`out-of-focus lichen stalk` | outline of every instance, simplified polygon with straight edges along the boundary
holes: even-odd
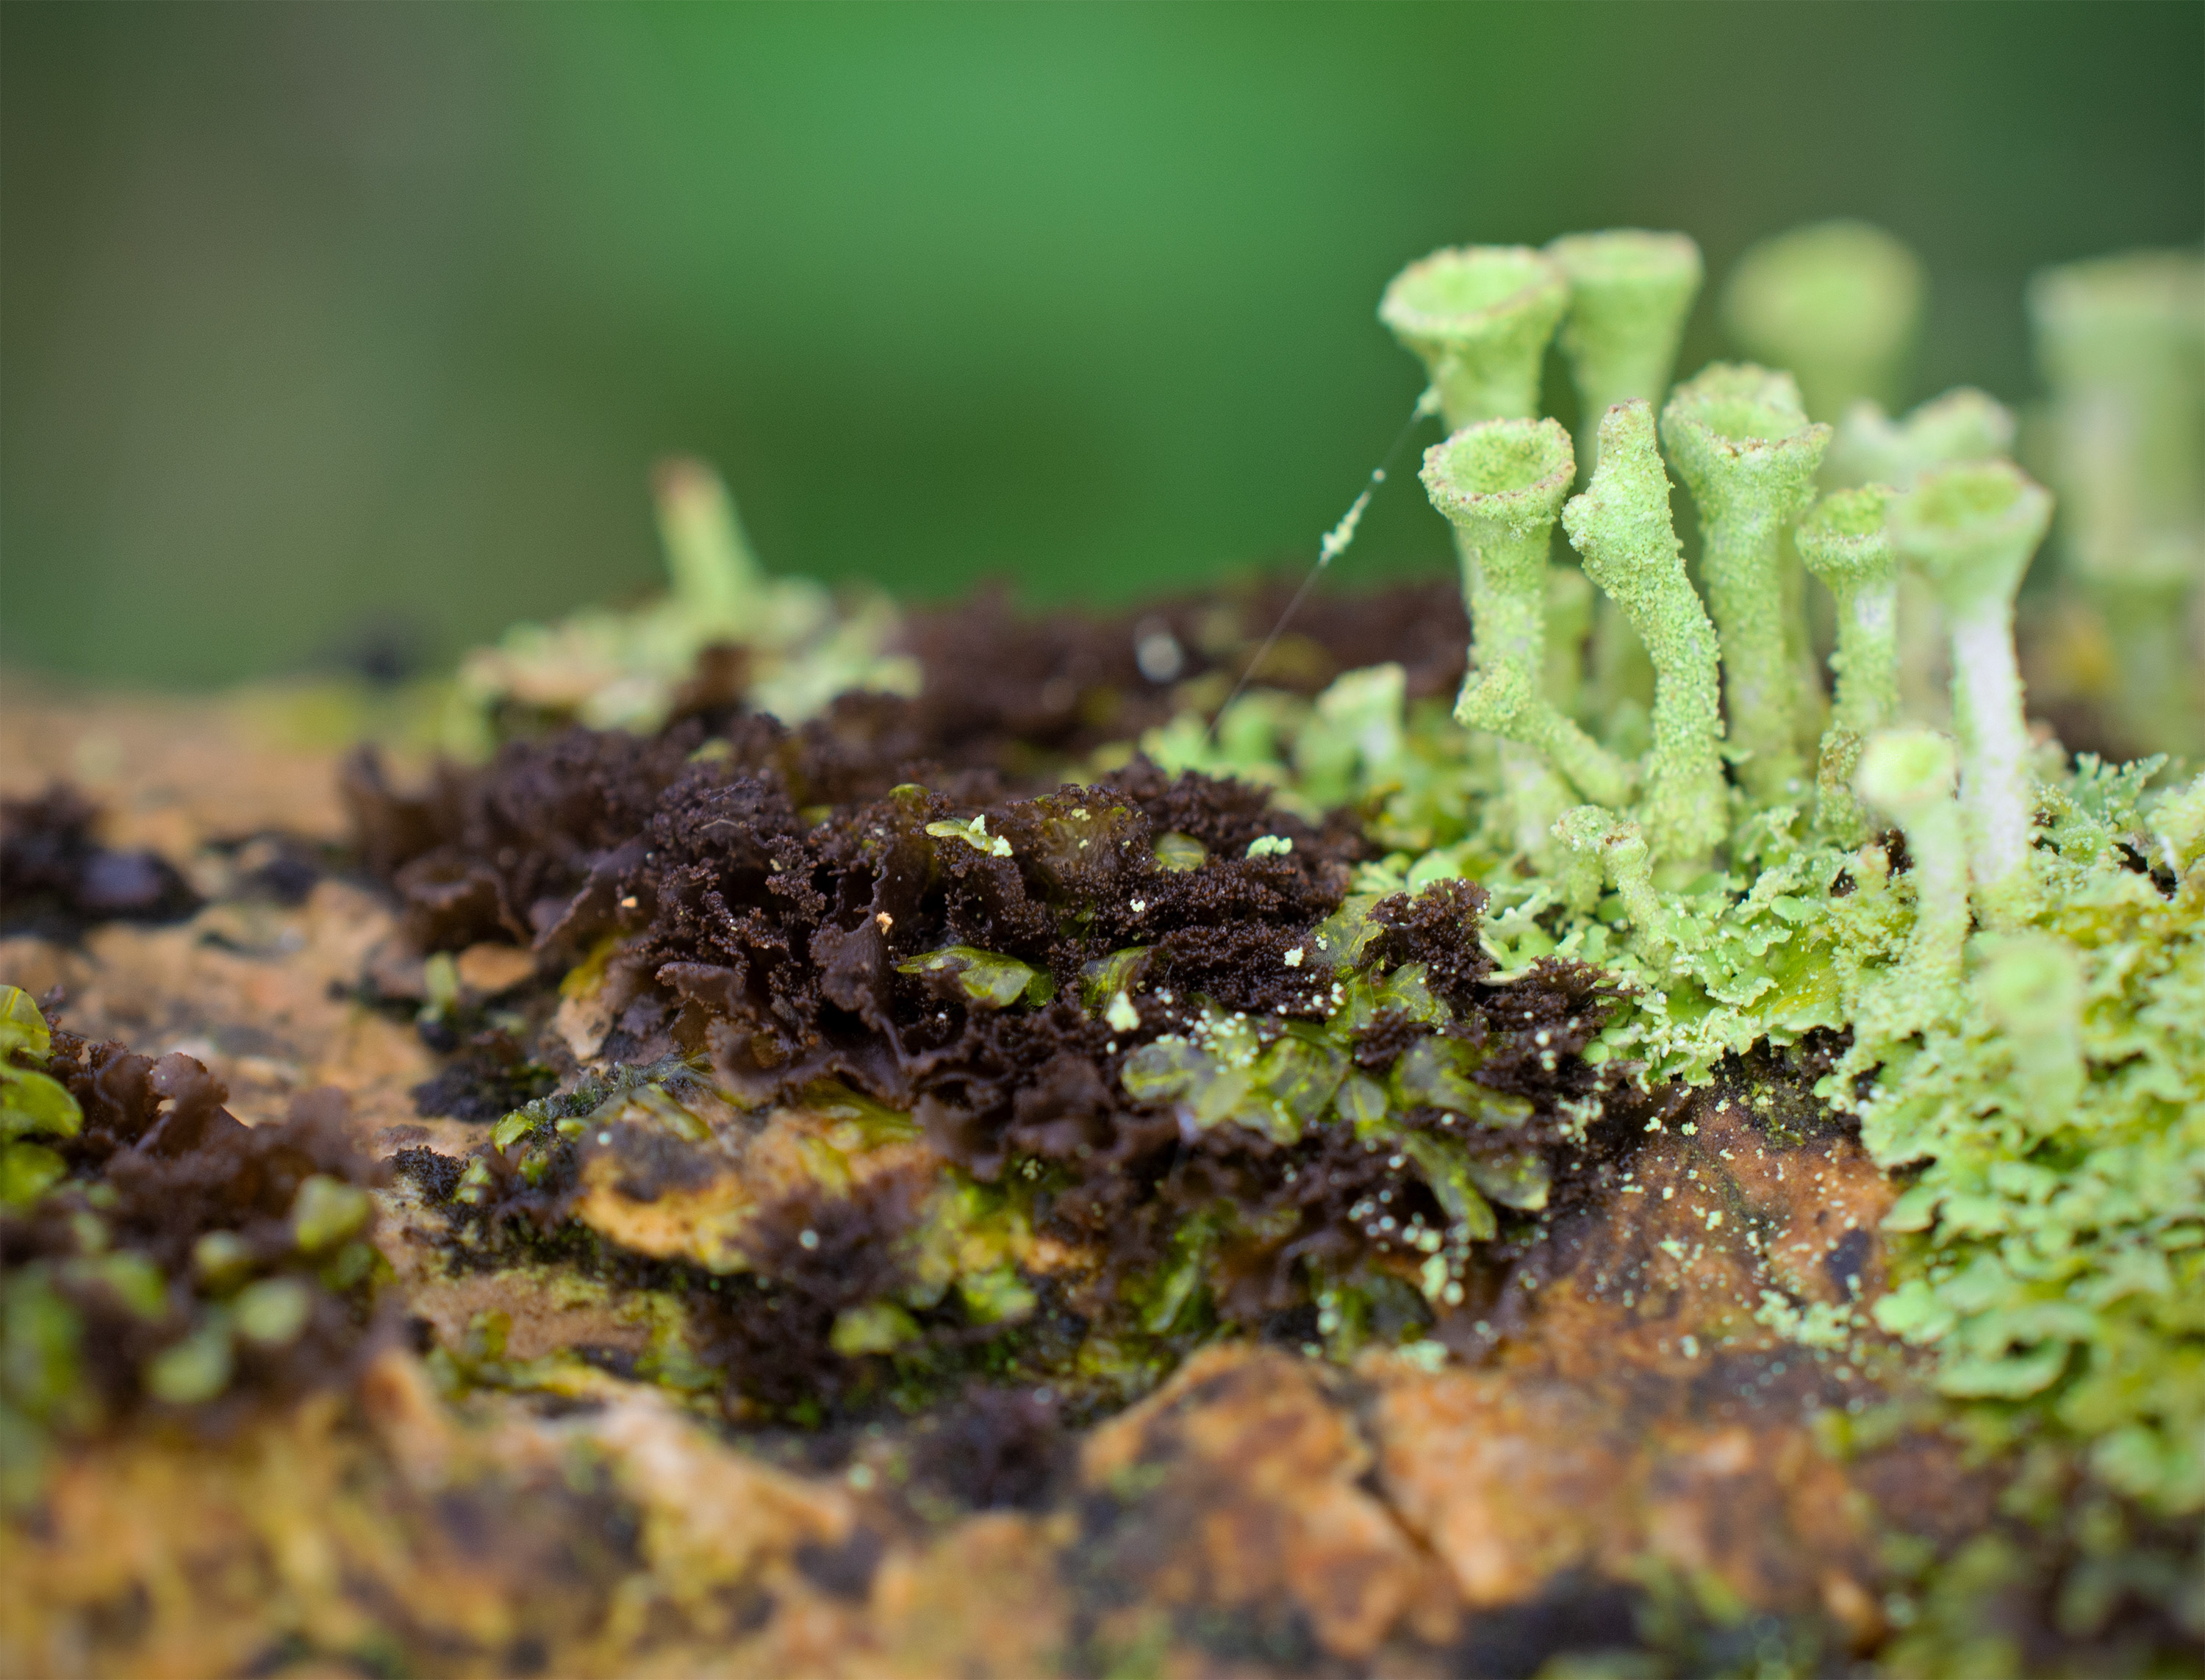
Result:
[[[2013,637],[2014,602],[2024,573],[2049,523],[2053,502],[2050,494],[2008,462],[1950,466],[1930,472],[1892,505],[1889,530],[1902,560],[1924,574],[1937,590],[1950,636],[1955,722],[1961,743],[1970,868],[1986,909],[1994,919],[2007,919],[2026,906],[2033,807],[2027,769],[2028,741]]]
[[[1590,739],[1542,693],[1546,659],[1547,557],[1553,525],[1572,483],[1575,464],[1569,436],[1554,420],[1500,419],[1469,426],[1425,453],[1421,478],[1433,503],[1454,528],[1474,637],[1473,662],[1454,711],[1459,721],[1536,748],[1585,798],[1620,806],[1631,792],[1630,769]]]
[[[1700,510],[1703,536],[1703,573],[1721,643],[1732,740],[1748,753],[1741,769],[1746,787],[1760,798],[1781,797],[1803,778],[1797,742],[1800,719],[1814,702],[1803,688],[1786,636],[1783,532],[1809,503],[1831,428],[1808,420],[1792,377],[1750,365],[1716,365],[1675,390],[1662,414],[1661,435]]]
[[[1723,732],[1717,692],[1717,651],[1715,628],[1689,581],[1670,517],[1667,483],[1655,442],[1655,421],[1649,403],[1636,400],[1611,408],[1601,422],[1599,464],[1587,489],[1565,505],[1562,524],[1592,580],[1618,602],[1649,650],[1656,671],[1652,741],[1638,816],[1653,854],[1661,860],[1689,861],[1707,857],[1728,832],[1727,794],[1717,750]]]
[[[1862,744],[1871,733],[1896,722],[1899,710],[1896,626],[1897,559],[1885,527],[1892,491],[1881,484],[1834,492],[1822,499],[1794,528],[1794,542],[1804,563],[1831,591],[1837,606],[1836,643],[1831,662],[1837,680],[1830,720],[1820,743],[1816,775],[1818,812],[1824,829],[1851,845],[1865,837],[1867,822],[1851,787]]]
[[[2205,654],[2188,643],[2189,611],[2205,571],[2205,258],[2190,252],[2141,252],[2053,269],[2034,277],[2027,294],[2038,359],[2051,389],[2048,470],[2061,499],[2061,543],[2072,574],[2102,615],[2118,655],[2113,701],[2121,733],[2142,750],[2195,752],[2205,747],[2205,695],[2196,676]]]
[[[1741,258],[1725,287],[1721,312],[1732,341],[1756,361],[1791,371],[1798,379],[1809,415],[1834,421],[1856,400],[1868,397],[1890,407],[1901,393],[1920,323],[1925,289],[1922,267],[1910,249],[1885,231],[1863,223],[1840,220],[1799,228],[1756,245]]]
[[[1577,447],[1579,467],[1588,476],[1596,465],[1598,423],[1611,406],[1638,397],[1659,404],[1671,380],[1683,328],[1703,279],[1703,263],[1697,243],[1681,233],[1619,229],[1559,237],[1545,248],[1569,282],[1569,307],[1559,336],[1581,405]]]
[[[657,513],[675,599],[685,610],[710,622],[737,626],[746,605],[754,601],[763,573],[744,534],[732,500],[720,475],[708,464],[687,456],[661,460],[652,473]]]
[[[1970,924],[1968,870],[1960,810],[1953,798],[1955,754],[1948,739],[1924,728],[1906,727],[1878,732],[1863,746],[1854,788],[1864,804],[1887,815],[1905,834],[1915,896],[1915,921],[1905,959],[1878,1008],[1863,1010],[1863,1027],[1904,1034],[1955,1000],[1961,979],[1964,947]]]
[[[1848,407],[1839,423],[1825,464],[1824,480],[1842,488],[1879,483],[1900,491],[1911,489],[1923,472],[1943,465],[2012,457],[2017,430],[2013,412],[1981,390],[1961,386],[1926,401],[1895,421],[1875,401],[1864,398]],[[1899,579],[1897,611],[1900,715],[1913,720],[1942,726],[1949,721],[1949,674],[1945,632],[1935,591],[1919,576],[1903,573]]]
[[[1543,355],[1569,300],[1568,285],[1558,266],[1542,253],[1528,246],[1471,246],[1441,250],[1407,266],[1388,286],[1378,309],[1381,322],[1424,364],[1451,430],[1488,419],[1536,417]]]
[[[1911,489],[1923,472],[1942,465],[2011,457],[2016,434],[2016,419],[2011,409],[1977,389],[1960,386],[1925,401],[1901,419],[1893,419],[1878,403],[1864,398],[1848,407],[1839,423],[1827,459],[1825,478],[1841,489],[1877,483],[1901,490]]]

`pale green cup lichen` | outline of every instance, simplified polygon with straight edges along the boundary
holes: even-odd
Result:
[[[1569,300],[1569,285],[1555,262],[1532,247],[1482,246],[1443,249],[1406,266],[1387,287],[1378,311],[1382,323],[1423,362],[1450,430],[1495,418],[1534,418],[1538,413],[1542,362]]]
[[[2027,294],[2038,360],[2053,392],[2046,416],[2050,475],[2061,499],[2059,543],[2074,579],[2103,617],[2109,639],[2121,650],[2110,697],[2121,733],[2142,750],[2195,754],[2205,746],[2198,719],[2205,689],[2190,612],[2205,580],[2205,257],[2191,252],[2137,252],[2049,270],[2034,277]]]
[[[1455,709],[1457,721],[1535,748],[1587,798],[1618,806],[1628,801],[1631,780],[1629,768],[1594,741],[1542,692],[1547,661],[1548,553],[1554,524],[1572,484],[1575,460],[1567,432],[1552,420],[1495,419],[1468,426],[1426,452],[1420,476],[1432,502],[1453,526],[1473,631],[1473,662]]]
[[[764,574],[749,545],[724,481],[709,465],[690,457],[675,457],[659,462],[653,473],[654,500],[675,598],[685,610],[716,624],[737,623],[757,596]]]
[[[1742,777],[1749,791],[1763,798],[1780,797],[1801,781],[1804,773],[1796,744],[1814,698],[1805,692],[1792,645],[1782,537],[1812,498],[1814,479],[1830,438],[1830,427],[1809,421],[1791,376],[1752,365],[1718,364],[1676,389],[1662,413],[1661,434],[1700,512],[1703,531],[1702,571],[1721,645],[1727,712],[1733,744],[1743,752]]]
[[[1545,247],[1570,282],[1570,306],[1560,329],[1560,342],[1578,398],[1578,464],[1580,476],[1588,478],[1597,463],[1599,422],[1611,406],[1637,397],[1659,405],[1671,381],[1684,327],[1703,282],[1704,266],[1697,244],[1683,233],[1614,229],[1563,235]],[[1612,598],[1601,597],[1590,626],[1596,689],[1590,715],[1617,721],[1626,707],[1642,714],[1652,694],[1652,669],[1649,657]],[[1565,650],[1573,660],[1581,656],[1583,637]],[[1571,696],[1549,686],[1557,703],[1569,704]],[[1556,567],[1556,579],[1577,576],[1567,567]]]
[[[1893,491],[1881,484],[1833,492],[1816,505],[1794,529],[1794,543],[1804,566],[1829,589],[1836,603],[1836,644],[1830,661],[1836,688],[1830,720],[1821,743],[1817,769],[1818,811],[1824,828],[1850,845],[1865,837],[1866,822],[1851,788],[1862,745],[1873,732],[1893,724],[1898,716],[1897,558],[1886,526]]]
[[[1951,463],[2011,458],[2018,430],[2013,412],[1981,390],[1963,387],[1946,392],[1895,420],[1869,398],[1857,401],[1845,412],[1825,461],[1824,480],[1838,487],[1881,484],[1899,490],[1910,490],[1924,472]],[[1949,720],[1949,672],[1941,616],[1935,591],[1918,575],[1901,574],[1898,585],[1899,677],[1903,714],[1918,721],[1942,722]]]
[[[1874,400],[1861,399],[1845,410],[1829,449],[1826,477],[1842,487],[1879,483],[1901,490],[1910,489],[1923,472],[1945,464],[2011,457],[2017,432],[2012,410],[1977,389],[1960,386],[1921,404],[1901,419],[1893,419]]]
[[[1703,262],[1697,243],[1682,233],[1618,229],[1562,236],[1545,247],[1569,282],[1569,307],[1559,335],[1579,400],[1580,418],[1577,443],[1580,468],[1589,474],[1596,463],[1598,424],[1609,407],[1636,397],[1660,402],[1671,379],[1684,327],[1703,280]]]
[[[1905,245],[1882,229],[1857,221],[1837,220],[1798,228],[1761,242],[1743,255],[1731,276],[1721,300],[1722,318],[1732,339],[1755,360],[1792,371],[1804,393],[1808,413],[1833,420],[1863,396],[1890,407],[1899,395],[1919,327],[1926,288],[1920,263]]]
[[[2205,502],[2205,257],[2188,252],[2139,252],[2048,270],[2034,277],[2026,294],[2037,358],[2054,395],[2051,415],[2063,499],[2063,537],[2084,572],[2194,573]]]
[[[1639,825],[1598,805],[1583,805],[1564,811],[1553,829],[1565,855],[1560,882],[1566,898],[1584,913],[1597,901],[1602,881],[1614,887],[1647,956],[1656,962],[1667,959],[1675,945],[1669,922],[1653,881],[1649,850]]]
[[[1650,751],[1637,816],[1656,859],[1688,863],[1709,856],[1729,832],[1728,798],[1718,752],[1723,729],[1718,699],[1716,633],[1687,575],[1669,513],[1668,482],[1655,447],[1652,407],[1642,399],[1610,407],[1600,424],[1600,461],[1585,491],[1570,500],[1561,514],[1565,529],[1592,580],[1617,602],[1649,650],[1656,674]]]
[[[1900,557],[1926,577],[1937,591],[1950,636],[1955,721],[1961,744],[1970,870],[1987,909],[1996,917],[2013,914],[2026,899],[2033,809],[2027,764],[2029,745],[2013,635],[2014,600],[2023,576],[2049,524],[2051,495],[2008,462],[1949,466],[1929,473],[1892,506],[1889,527]]]

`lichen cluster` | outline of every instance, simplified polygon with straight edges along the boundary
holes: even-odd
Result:
[[[40,1488],[56,1440],[82,1437],[144,1416],[226,1428],[267,1404],[345,1382],[388,1321],[375,1309],[376,1275],[389,1273],[374,1245],[373,1169],[352,1149],[327,1094],[301,1100],[283,1124],[249,1130],[220,1107],[225,1093],[194,1060],[176,1054],[156,1060],[52,1031],[37,1004],[18,988],[0,985],[0,1250],[5,1341],[0,1341],[0,1499],[15,1507]]]
[[[1408,648],[1432,615],[1278,638],[1214,602],[1013,639],[999,603],[929,620],[761,572],[717,478],[679,463],[657,484],[672,594],[637,609],[518,631],[466,662],[433,779],[405,793],[366,754],[345,775],[362,860],[396,910],[357,994],[450,1059],[414,1097],[435,1131],[371,1169],[318,1098],[277,1125],[240,1126],[205,1070],[59,1034],[23,992],[0,991],[0,1217],[8,1320],[0,1416],[10,1500],[30,1499],[52,1446],[147,1418],[212,1429],[345,1374],[395,1337],[386,1259],[595,1316],[625,1340],[520,1356],[503,1309],[474,1310],[425,1355],[443,1398],[595,1396],[637,1382],[733,1431],[853,1429],[998,1394],[1081,1423],[1136,1401],[1204,1345],[1232,1337],[1398,1374],[1480,1364],[1554,1291],[1722,1408],[1796,1359],[1833,1451],[1870,1453],[1929,1421],[1957,1426],[2006,1492],[1999,1534],[1888,1562],[1884,1609],[1824,1585],[1824,1612],[1923,1668],[1982,1666],[1990,1597],[2065,1570],[2061,1627],[2095,1635],[2130,1599],[2194,1634],[2205,1612],[2168,1558],[2194,1546],[2205,1499],[2205,788],[2189,624],[2205,593],[2205,267],[2190,253],[2113,258],[2044,276],[2030,294],[2053,399],[2026,424],[1981,391],[1954,390],[1895,418],[1925,284],[1911,254],[1872,228],[1828,223],[1750,252],[1720,301],[1742,361],[1671,379],[1704,268],[1690,238],[1631,229],[1433,253],[1388,287],[1379,317],[1423,364],[1449,435],[1424,454],[1420,483],[1455,538],[1470,647]],[[1579,396],[1575,426],[1537,411],[1552,354]],[[81,814],[56,882],[98,874]],[[1655,1277],[1699,1305],[1671,1344]],[[1320,551],[1347,553],[1368,490]],[[463,977],[497,970],[502,1006]]]
[[[2003,1405],[2006,1432],[2067,1431],[2121,1491],[2167,1511],[2205,1502],[2188,1370],[2198,1335],[2180,1309],[2198,1198],[2192,923],[2197,891],[2180,766],[2070,762],[2027,726],[2012,634],[2021,584],[2053,516],[2052,496],[2007,459],[2018,427],[1991,398],[1961,389],[1889,419],[1921,306],[1919,269],[1883,234],[1842,224],[1771,242],[1732,276],[1723,308],[1739,341],[1797,370],[1721,363],[1668,389],[1676,344],[1702,277],[1697,252],[1682,234],[1575,234],[1548,247],[1444,251],[1404,270],[1380,315],[1425,364],[1453,435],[1426,454],[1423,484],[1455,531],[1473,631],[1471,669],[1451,715],[1384,663],[1348,672],[1313,698],[1257,685],[1213,719],[1191,709],[1139,740],[1159,767],[1241,778],[1309,819],[1352,809],[1366,838],[1341,910],[1293,947],[1310,995],[1274,1017],[1175,992],[1143,943],[1085,957],[1084,971],[972,939],[896,955],[899,971],[980,1012],[1075,1009],[1113,1038],[1103,1068],[1120,1101],[1288,1149],[1334,1125],[1406,1167],[1435,1204],[1395,1230],[1435,1309],[1461,1298],[1465,1245],[1495,1235],[1491,1204],[1536,1212],[1557,1157],[1504,1147],[1520,1112],[1477,1079],[1475,1042],[1412,964],[1360,968],[1371,906],[1459,878],[1479,884],[1478,941],[1499,983],[1585,964],[1620,994],[1585,1060],[1645,1088],[1708,1080],[1725,1059],[1834,1032],[1851,1042],[1819,1095],[1857,1113],[1878,1160],[1907,1175],[1905,1275],[1876,1323],[1935,1351],[1949,1395]],[[2063,540],[2097,594],[2139,543],[2161,556],[2196,519],[2182,463],[2113,445],[2198,395],[2179,258],[2048,277],[2035,295],[2061,404],[2051,477],[2090,485]],[[1247,1210],[1225,1203],[1179,1228],[1146,1316],[1169,1325]],[[930,822],[928,838],[1031,872],[986,810]],[[1536,413],[1542,360],[1557,342],[1584,404],[1578,438]],[[1423,1029],[1376,1077],[1359,1070],[1358,1046],[1381,1015]],[[1671,521],[1672,472],[1695,502],[1701,548],[1688,558]],[[1810,617],[1810,578],[1828,590],[1828,694]],[[2018,1042],[2070,1045],[2056,1075],[2017,1067]],[[2135,562],[2165,595],[2190,574],[2155,558]],[[2156,329],[2162,363],[2146,378],[2135,342]],[[1103,747],[1086,774],[1126,763],[1128,749]],[[1465,1153],[1443,1126],[1501,1141]],[[1601,1106],[1555,1110],[1566,1135]],[[712,546],[670,531],[669,553]]]
[[[2065,756],[2026,723],[2013,638],[2016,597],[2052,516],[2052,496],[2008,460],[2013,419],[1980,392],[1954,391],[1894,423],[1869,398],[1889,392],[1921,288],[1911,258],[1863,229],[1829,229],[1750,258],[1727,300],[1738,335],[1764,354],[1789,354],[1837,429],[1813,421],[1789,373],[1717,365],[1661,398],[1673,318],[1651,310],[1638,329],[1644,389],[1584,377],[1584,339],[1562,329],[1584,389],[1610,393],[1589,484],[1564,507],[1571,445],[1555,423],[1520,418],[1535,385],[1483,379],[1477,419],[1427,455],[1426,488],[1458,535],[1477,637],[1453,733],[1431,709],[1406,713],[1382,679],[1359,673],[1307,706],[1256,695],[1209,733],[1160,731],[1146,743],[1159,762],[1250,775],[1311,803],[1359,802],[1388,857],[1364,870],[1366,883],[1414,885],[1460,873],[1488,885],[1486,945],[1506,972],[1551,953],[1601,965],[1627,998],[1593,1054],[1631,1060],[1649,1080],[1705,1080],[1721,1057],[1826,1029],[1852,1043],[1821,1095],[1857,1113],[1876,1159],[1913,1182],[1892,1228],[1911,1232],[1901,1284],[1877,1321],[1937,1353],[1939,1386],[2004,1438],[2065,1433],[2111,1486],[2164,1512],[2205,1509],[2205,1345],[2195,1256],[2205,1238],[2205,957],[2197,944],[2200,780],[2164,756],[2118,769]],[[2048,275],[2031,294],[2058,392],[2053,476],[2083,496],[2065,536],[2082,591],[2160,590],[2156,638],[2175,639],[2197,587],[2196,453],[2161,455],[2166,440],[2191,438],[2204,393],[2196,258],[2149,256]],[[1587,574],[1642,638],[1654,668],[1651,718],[1591,704],[1582,642],[1556,649],[1547,614],[1574,593],[1546,552],[1555,512]],[[1484,326],[1495,305],[1463,292],[1464,324],[1383,312],[1441,386],[1471,351],[1536,366],[1544,343]],[[2152,665],[2153,740],[2184,741],[2193,718],[2179,656]],[[1834,597],[1835,695],[1826,703],[1809,646],[1802,568]],[[1396,289],[1533,261],[1531,252],[1459,251],[1410,269]],[[1673,531],[1662,452],[1694,497],[1703,547],[1689,568]],[[1923,668],[1941,636],[1949,702]],[[1337,719],[1352,714],[1362,756],[1340,751]],[[1598,804],[1554,811],[1562,790]]]
[[[657,729],[683,702],[724,703],[741,698],[793,723],[817,714],[839,692],[862,691],[910,694],[918,686],[917,664],[889,647],[900,620],[892,603],[875,592],[848,593],[841,601],[811,579],[769,575],[756,559],[724,484],[710,466],[678,457],[660,464],[654,484],[660,530],[672,587],[667,594],[626,613],[588,608],[551,626],[520,624],[465,659],[441,729],[448,749],[478,753],[500,731],[571,720],[601,728]]]

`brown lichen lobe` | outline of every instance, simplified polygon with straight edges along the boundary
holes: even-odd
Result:
[[[56,781],[37,798],[0,800],[0,934],[33,932],[48,938],[74,940],[89,926],[105,921],[170,922],[185,918],[199,907],[199,899],[174,866],[152,851],[110,849],[94,838],[99,809],[72,786]]]

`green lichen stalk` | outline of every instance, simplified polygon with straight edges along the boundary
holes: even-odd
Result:
[[[1981,390],[1962,386],[1924,402],[1899,419],[1893,419],[1876,401],[1863,398],[1846,409],[1826,460],[1824,479],[1834,485],[1850,487],[1878,483],[1899,491],[1911,489],[1923,474],[1943,465],[2011,458],[2018,428],[2012,411]],[[1898,584],[1899,668],[1902,712],[1911,719],[1942,725],[1949,721],[1949,677],[1945,631],[1935,591],[1918,575],[1902,573]]]
[[[1433,503],[1454,528],[1474,632],[1474,662],[1455,709],[1458,721],[1536,748],[1585,797],[1620,806],[1631,792],[1630,769],[1588,736],[1541,692],[1547,651],[1548,553],[1553,525],[1570,488],[1575,463],[1568,436],[1556,422],[1503,419],[1471,425],[1426,453],[1421,477]]]
[[[1789,369],[1797,376],[1810,416],[1834,420],[1857,399],[1870,398],[1889,407],[1899,394],[1919,327],[1925,289],[1920,263],[1907,247],[1883,230],[1859,222],[1834,221],[1797,229],[1749,249],[1733,271],[1721,300],[1724,324],[1734,341],[1755,360]]]
[[[1649,848],[1638,825],[1595,804],[1568,810],[1555,823],[1554,834],[1570,859],[1564,874],[1565,893],[1584,911],[1597,899],[1600,882],[1614,888],[1645,953],[1657,962],[1666,959],[1676,943],[1653,880]]]
[[[1679,339],[1703,279],[1704,267],[1697,244],[1682,233],[1619,229],[1564,235],[1545,247],[1568,278],[1572,297],[1559,338],[1578,396],[1578,456],[1580,475],[1589,478],[1597,462],[1599,421],[1611,406],[1637,397],[1659,405],[1673,377]],[[1599,599],[1590,627],[1596,691],[1585,715],[1616,722],[1626,709],[1640,719],[1651,698],[1653,675],[1648,656],[1612,598]],[[1564,692],[1549,686],[1557,703],[1570,703]],[[1578,576],[1566,568],[1556,568],[1556,579]],[[1566,650],[1580,654],[1582,639]]]
[[[1379,319],[1424,363],[1450,430],[1495,418],[1533,419],[1538,413],[1542,361],[1569,300],[1569,286],[1560,268],[1543,253],[1526,246],[1472,246],[1441,250],[1406,267],[1389,283],[1381,300]]]
[[[1961,978],[1964,947],[1970,924],[1967,852],[1960,810],[1953,798],[1956,757],[1951,741],[1925,728],[1905,728],[1878,733],[1866,742],[1856,776],[1856,791],[1869,806],[1890,816],[1905,835],[1915,897],[1915,920],[1904,960],[1880,989],[1862,999],[1863,1025],[1884,1038],[1899,1037],[1949,1004]]]
[[[2083,594],[2096,607],[2120,653],[2111,697],[2123,733],[2145,751],[2195,753],[2205,747],[2198,651],[2189,640],[2189,608],[2205,576],[2205,259],[2190,252],[2142,252],[2053,269],[2035,277],[2028,298],[2039,359],[2054,394],[2048,417],[2053,484],[2062,499],[2062,546]]]
[[[716,624],[734,623],[756,599],[764,574],[748,543],[724,482],[709,465],[692,458],[676,457],[660,462],[653,475],[654,500],[675,598],[684,609]]]
[[[1717,365],[1677,389],[1662,413],[1661,436],[1700,509],[1704,538],[1703,569],[1720,636],[1732,740],[1746,755],[1742,769],[1747,788],[1761,798],[1779,798],[1798,784],[1803,774],[1795,743],[1813,698],[1804,692],[1788,636],[1782,535],[1810,502],[1831,428],[1809,421],[1791,376],[1749,365]]]
[[[1893,419],[1878,403],[1864,398],[1846,408],[1828,451],[1827,478],[1846,488],[1873,483],[1910,490],[1923,472],[1940,466],[2011,457],[2016,434],[2016,420],[2011,408],[1975,388],[1959,387],[1923,403],[1901,419]]]
[[[1926,576],[1938,592],[1950,634],[1955,720],[1961,743],[1971,871],[1993,917],[2011,916],[2027,897],[2033,802],[2027,770],[2029,744],[2012,633],[2014,600],[2023,575],[2050,521],[2051,496],[2007,462],[1953,466],[1930,473],[1894,504],[1890,519],[1893,541],[1903,559]]]
[[[1831,660],[1836,690],[1830,720],[1822,740],[1817,767],[1818,813],[1824,829],[1850,844],[1866,837],[1866,822],[1850,787],[1862,745],[1871,733],[1894,722],[1898,717],[1897,557],[1885,527],[1893,494],[1881,484],[1834,492],[1818,503],[1796,528],[1793,540],[1803,562],[1832,592],[1837,606],[1837,644]]]
[[[1559,336],[1580,401],[1578,454],[1588,474],[1596,462],[1598,422],[1611,406],[1636,397],[1659,403],[1671,379],[1685,324],[1703,280],[1703,264],[1697,244],[1684,234],[1620,229],[1560,237],[1545,248],[1570,283],[1570,305]]]
[[[1723,732],[1717,697],[1717,654],[1715,628],[1688,579],[1668,511],[1668,483],[1655,445],[1655,424],[1650,404],[1637,399],[1608,410],[1600,430],[1600,462],[1585,491],[1567,502],[1562,516],[1566,531],[1593,581],[1618,603],[1649,650],[1657,672],[1651,748],[1638,817],[1655,858],[1689,862],[1709,856],[1728,832],[1727,797],[1717,749]]]

